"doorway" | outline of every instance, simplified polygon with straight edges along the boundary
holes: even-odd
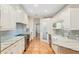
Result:
[[[40,24],[38,24],[40,23],[36,24],[36,37],[40,39]]]

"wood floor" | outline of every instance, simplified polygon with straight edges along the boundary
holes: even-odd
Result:
[[[26,54],[54,54],[54,50],[53,52],[52,48],[50,48],[50,47],[47,43],[43,42],[36,38],[34,38],[30,43],[28,49],[23,53]]]

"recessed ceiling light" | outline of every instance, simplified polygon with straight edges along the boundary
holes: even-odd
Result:
[[[34,7],[38,7],[39,5],[38,4],[34,4]]]

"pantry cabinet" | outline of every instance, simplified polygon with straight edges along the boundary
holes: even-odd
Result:
[[[0,5],[0,14],[1,12],[0,19],[0,31],[9,30],[15,30],[16,29],[15,18],[15,10],[11,7],[13,6],[7,5]]]

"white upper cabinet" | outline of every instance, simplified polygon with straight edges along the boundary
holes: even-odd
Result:
[[[24,24],[28,24],[28,17],[26,13],[24,12],[22,16],[22,23]]]
[[[63,25],[64,29],[70,29],[71,28],[70,25],[71,27],[70,20],[71,20],[70,17],[70,9],[65,9],[62,13],[61,11],[60,18],[63,22]]]
[[[17,21],[19,23],[25,24],[28,24],[28,17],[24,10],[22,8],[20,9],[21,8],[18,9],[17,5],[9,5],[3,4],[1,5],[0,6],[0,14],[1,12],[0,17],[0,31],[12,30],[16,30],[16,25]]]
[[[15,18],[15,11],[12,6],[8,5],[0,5],[0,14],[1,12],[0,19],[0,31],[9,30],[15,30],[16,29]]]
[[[26,24],[28,24],[28,17],[26,13],[24,13],[23,23]]]
[[[71,22],[70,20],[71,24],[71,29],[76,30],[74,29],[79,30],[79,8],[71,8],[70,11],[70,16]]]
[[[28,16],[27,15],[22,8],[18,7],[16,7],[16,22],[18,23],[27,24],[28,22]]]
[[[24,21],[23,22],[24,18],[24,15],[21,10],[20,11],[16,11],[16,22],[19,23],[23,23]]]
[[[62,19],[63,23],[63,27],[65,27],[62,29],[69,30],[79,30],[79,8],[72,8],[70,7],[65,9],[59,14],[58,19],[61,19],[57,21],[61,21]]]

